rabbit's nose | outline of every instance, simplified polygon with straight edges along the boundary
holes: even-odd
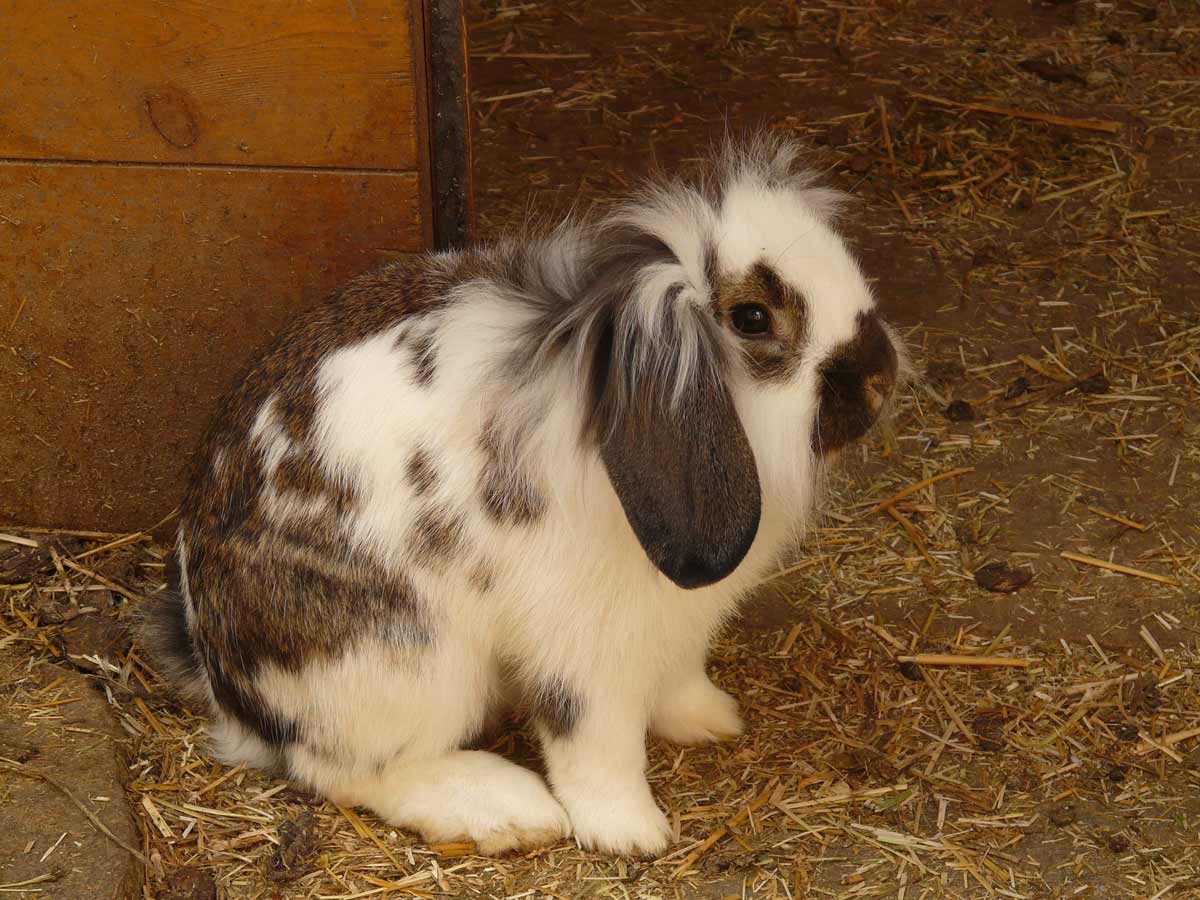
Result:
[[[866,403],[872,415],[877,417],[885,403],[891,395],[895,386],[895,379],[886,373],[876,373],[867,377],[863,384]]]

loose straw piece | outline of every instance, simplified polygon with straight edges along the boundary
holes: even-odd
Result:
[[[978,746],[978,740],[973,731],[969,728],[950,703],[932,675],[924,681],[940,702],[955,725],[972,746]]]
[[[940,569],[939,565],[929,553],[925,542],[918,528],[906,517],[890,504],[885,509],[886,513],[899,523],[904,529],[912,542],[927,562],[935,569]]]
[[[730,829],[738,825],[766,803],[775,789],[776,783],[773,779],[765,790],[761,793],[749,804],[724,824],[719,827],[683,860],[680,864],[671,874],[671,879],[677,879],[692,867],[698,859],[719,841],[729,833]]]
[[[1027,354],[1019,354],[1018,359],[1029,368],[1046,378],[1064,384],[1068,383],[1075,384],[1075,379],[1066,373],[1054,371]]]
[[[151,821],[162,836],[169,840],[174,839],[175,835],[166,821],[162,814],[155,805],[147,793],[142,796],[141,804],[148,815]]]
[[[11,882],[0,884],[0,890],[24,893],[38,893],[38,891],[16,891],[16,889],[55,880],[61,877],[61,872],[49,872],[31,878],[16,882]]]
[[[1139,731],[1139,738],[1153,749],[1157,750],[1168,756],[1177,763],[1183,763],[1183,757],[1178,754],[1161,742],[1154,739],[1143,731]]]
[[[553,89],[549,86],[540,88],[483,98],[477,102],[484,103],[496,103],[509,100],[519,99],[553,93]]]
[[[1134,681],[1140,676],[1136,673],[1130,673],[1125,675],[1071,686],[1064,689],[1064,695],[1078,695]]]
[[[140,540],[146,536],[146,531],[129,534],[83,552],[74,557],[76,561],[134,543]]]
[[[909,656],[900,656],[896,658],[899,663],[914,663],[919,665],[948,666],[1012,667],[1017,668],[1024,668],[1029,666],[1034,660],[1023,658],[1013,658],[989,656],[973,656],[946,654],[922,654]]]
[[[1057,199],[1092,188],[1119,178],[1124,177],[1124,173],[1116,172],[1076,185],[1049,193],[1039,195],[1034,202],[1044,202]]]
[[[1059,555],[1063,558],[1080,563],[1132,576],[1138,577],[1173,586],[1180,586],[1180,582],[1174,578],[1111,562],[1097,558],[1074,553],[1070,551],[1062,551]]]
[[[864,620],[861,624],[893,647],[902,651],[909,649],[906,645],[890,633],[885,629],[872,622]]]
[[[943,480],[976,471],[974,466],[969,466],[956,469],[926,478],[907,487],[872,507],[871,512],[880,512],[925,487]]]
[[[132,601],[140,601],[140,597],[113,581],[69,559],[61,560],[65,566],[96,581]]]
[[[935,104],[1020,119],[1024,119],[1086,130],[1115,134],[1121,130],[1121,123],[1112,120],[1082,119],[1066,117],[988,104],[961,102],[916,92],[910,92],[912,96]]]
[[[888,794],[907,790],[909,786],[907,782],[901,782],[896,785],[875,788],[854,792],[779,805],[778,807],[787,811],[793,811],[818,807],[843,805],[863,800],[878,798]]]
[[[1162,663],[1166,664],[1167,662],[1165,655],[1161,647],[1144,625],[1139,628],[1139,635],[1155,655]]]
[[[1194,737],[1200,737],[1200,727],[1195,727],[1180,731],[1161,737],[1155,742],[1147,742],[1149,746],[1141,748],[1137,751],[1139,755],[1144,755],[1155,749],[1159,749],[1167,747],[1172,747],[1176,744]]]
[[[1149,527],[1120,515],[1108,512],[1098,507],[1088,505],[1087,509],[1091,512],[1101,517],[1143,532],[1147,531]]]
[[[6,533],[0,533],[0,542],[5,542],[27,547],[35,548],[39,546],[38,541],[27,538]]]
[[[362,820],[354,810],[334,803],[335,807],[351,825],[360,836],[369,840],[377,846],[397,869],[403,868],[391,851],[374,832],[367,823]]]
[[[435,876],[434,872],[430,870],[425,870],[398,880],[388,880],[365,873],[359,873],[359,877],[371,884],[387,889],[383,891],[372,891],[351,895],[355,897],[361,897],[394,891],[402,891],[416,896],[428,898],[435,896],[427,891],[417,889],[415,886],[434,880]]]
[[[246,765],[244,762],[239,764],[235,767],[226,771],[217,778],[209,782],[194,793],[192,799],[199,799],[220,785],[246,771]]]
[[[455,842],[433,845],[429,845],[428,849],[442,857],[450,858],[474,855],[477,851],[476,844],[472,841],[465,842]]]

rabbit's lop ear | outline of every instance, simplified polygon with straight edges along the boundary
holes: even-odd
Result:
[[[642,321],[611,321],[595,348],[592,388],[598,401],[600,454],[626,517],[648,557],[660,571],[681,588],[697,588],[717,582],[735,570],[749,550],[757,532],[761,509],[761,491],[753,452],[720,371],[719,334],[698,309],[669,310],[651,333]]]

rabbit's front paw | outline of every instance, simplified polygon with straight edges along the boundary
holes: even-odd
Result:
[[[572,796],[564,801],[577,841],[583,848],[621,855],[651,857],[661,854],[670,843],[671,829],[665,816],[656,804],[647,785],[643,783],[624,787],[605,786],[592,791],[572,792]]]
[[[485,803],[472,817],[468,831],[469,837],[475,841],[479,853],[486,856],[496,856],[510,851],[551,845],[570,833],[570,824],[561,806],[552,796],[541,779],[533,773],[519,768],[520,776],[515,772],[509,772],[509,784],[495,784],[492,795],[484,797]]]
[[[693,745],[725,740],[740,736],[744,730],[735,699],[711,683],[706,676],[701,676],[665,695],[660,701],[651,722],[651,729],[657,736],[676,744]]]

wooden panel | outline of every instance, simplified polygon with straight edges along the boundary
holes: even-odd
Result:
[[[403,0],[255,0],[221,5],[191,0],[9,0],[0,4],[0,158],[186,162],[239,165],[414,169],[417,164],[409,7]]]
[[[415,174],[198,169],[127,166],[0,164],[0,485],[0,521],[123,529],[145,528],[175,506],[193,447],[220,391],[287,316],[349,276],[397,254],[421,250],[425,244]]]

